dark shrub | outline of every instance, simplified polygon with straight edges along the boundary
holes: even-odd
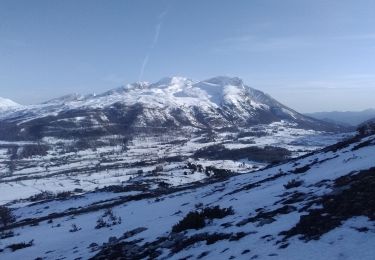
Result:
[[[196,211],[192,211],[194,212],[189,212],[180,222],[173,226],[172,231],[173,232],[180,232],[189,229],[199,229],[204,227],[205,225],[205,219],[203,215]]]
[[[55,194],[56,199],[64,200],[70,198],[73,194],[72,192],[68,191],[61,191],[63,192],[59,192]]]
[[[49,148],[47,145],[39,144],[33,144],[31,145],[27,145],[23,147],[22,147],[21,151],[18,156],[19,159],[25,158],[29,158],[33,156],[43,156],[47,155]]]
[[[7,151],[8,156],[9,154],[10,160],[14,160],[18,158],[18,147],[16,146],[11,146],[13,147],[9,147]]]
[[[101,217],[98,218],[97,223],[95,227],[95,229],[99,229],[107,227],[109,227],[120,224],[122,223],[121,217],[115,216],[112,210],[113,209],[106,209],[104,213]]]
[[[45,200],[54,200],[52,199],[63,200],[68,199],[69,197],[73,195],[73,193],[69,191],[64,191],[56,193],[55,193],[48,191],[42,191],[41,193],[34,195],[29,198],[29,200],[33,202]]]
[[[260,137],[267,136],[268,134],[267,132],[263,131],[252,131],[248,132],[240,132],[237,137],[239,138],[250,137]]]
[[[289,189],[298,187],[302,185],[303,183],[303,181],[302,180],[298,180],[294,179],[290,181],[286,184],[284,186],[285,189]]]
[[[216,144],[211,146],[205,147],[196,151],[193,156],[196,158],[205,158],[215,160],[236,160],[246,158],[250,160],[261,162],[266,162],[270,163],[275,162],[279,162],[288,159],[292,153],[290,151],[284,148],[278,147],[269,146],[261,147],[248,147],[236,149],[227,149],[224,145],[220,144]]]
[[[43,191],[39,193],[30,197],[29,200],[33,202],[44,200],[50,199],[54,198],[54,194],[52,192],[48,191]]]
[[[32,240],[27,243],[25,242],[17,243],[7,246],[7,248],[10,248],[13,252],[21,249],[33,246],[33,241],[35,240]]]
[[[235,214],[232,208],[221,208],[218,206],[214,206],[216,207],[209,207],[205,208],[202,210],[189,212],[180,222],[173,226],[172,231],[173,232],[180,232],[189,229],[198,229],[203,228],[206,224],[206,220],[219,219],[221,219],[229,215]]]
[[[16,219],[12,212],[8,207],[4,206],[0,206],[0,223],[4,226],[6,226],[10,224],[11,223],[15,222]]]
[[[12,237],[16,236],[15,235],[13,231],[5,231],[1,233],[0,234],[0,239],[4,239]]]
[[[82,229],[80,228],[75,224],[72,224],[71,229],[68,231],[74,233],[72,232],[77,232]]]
[[[75,148],[77,148],[79,150],[83,150],[88,149],[92,147],[91,140],[87,138],[81,138],[75,142]]]
[[[211,176],[212,173],[214,177],[219,178],[223,178],[227,177],[231,174],[233,174],[233,172],[229,170],[225,169],[219,169],[212,166],[207,166],[205,170],[205,172],[207,176]]]
[[[163,171],[163,167],[160,165],[159,165],[155,167],[156,168],[152,170],[152,174],[156,174],[162,172]]]
[[[304,173],[310,169],[310,166],[309,165],[305,165],[305,166],[297,168],[295,168],[292,172],[292,173],[297,174]]]
[[[229,215],[233,215],[234,213],[233,209],[231,207],[229,208],[221,208],[218,206],[214,206],[216,207],[208,207],[204,209],[203,209],[202,213],[206,219],[221,219]]]
[[[172,185],[164,181],[162,181],[158,183],[159,187],[165,189],[167,189]]]

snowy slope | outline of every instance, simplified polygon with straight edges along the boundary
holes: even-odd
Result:
[[[9,109],[14,108],[20,107],[21,106],[17,103],[9,99],[4,98],[0,97],[0,111]]]
[[[2,231],[13,229],[14,234],[1,240],[0,259],[34,259],[38,257],[45,259],[90,259],[111,259],[121,256],[127,259],[284,259],[374,259],[375,251],[373,245],[375,241],[374,228],[375,205],[373,185],[375,185],[374,157],[375,151],[375,135],[359,136],[297,159],[259,171],[167,190],[145,191],[130,194],[126,191],[115,193],[100,191],[58,201],[52,199],[33,204],[21,202],[12,205],[18,221]],[[179,225],[179,229],[174,226],[195,210],[195,216],[199,215],[204,221],[194,228],[187,228],[192,224]],[[33,241],[28,247],[13,252],[8,246],[12,244]],[[209,214],[207,209],[216,206],[223,209],[233,209]]]

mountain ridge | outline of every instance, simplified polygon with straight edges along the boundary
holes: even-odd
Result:
[[[192,127],[198,129],[213,129],[247,127],[259,124],[267,124],[284,120],[288,121],[301,128],[328,131],[337,131],[343,128],[305,116],[282,104],[264,92],[250,87],[237,77],[218,76],[206,80],[195,82],[183,77],[174,77],[164,78],[155,83],[138,82],[107,91],[101,94],[91,94],[87,95],[71,94],[36,105],[18,107],[0,114],[0,121],[7,123],[16,124],[27,131],[30,126],[41,124],[44,132],[58,131],[58,129],[84,128],[97,131],[99,127],[104,129],[98,131],[118,133],[136,128],[154,127],[171,128]]]
[[[339,124],[354,126],[357,126],[362,123],[375,117],[375,109],[371,108],[368,109],[360,111],[333,111],[325,112],[305,113],[305,115],[321,120],[329,122],[333,122]]]

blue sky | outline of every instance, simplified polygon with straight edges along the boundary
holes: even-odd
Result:
[[[99,93],[118,86],[140,80],[155,81],[166,76],[177,75],[199,80],[219,75],[238,76],[251,86],[266,92],[290,107],[302,112],[330,110],[358,110],[374,107],[375,87],[375,1],[371,0],[238,0],[234,1],[226,0],[117,0],[100,1],[94,0],[0,0],[0,95],[24,104],[41,102],[68,93]]]

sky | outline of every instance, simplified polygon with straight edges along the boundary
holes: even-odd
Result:
[[[166,76],[183,76],[197,81],[220,75],[240,77],[250,86],[269,94],[286,105],[301,112],[360,110],[375,107],[375,0],[235,0],[75,0],[0,0],[0,96],[11,99],[22,104],[32,104],[70,93],[100,93],[125,84],[140,81],[154,82]]]

